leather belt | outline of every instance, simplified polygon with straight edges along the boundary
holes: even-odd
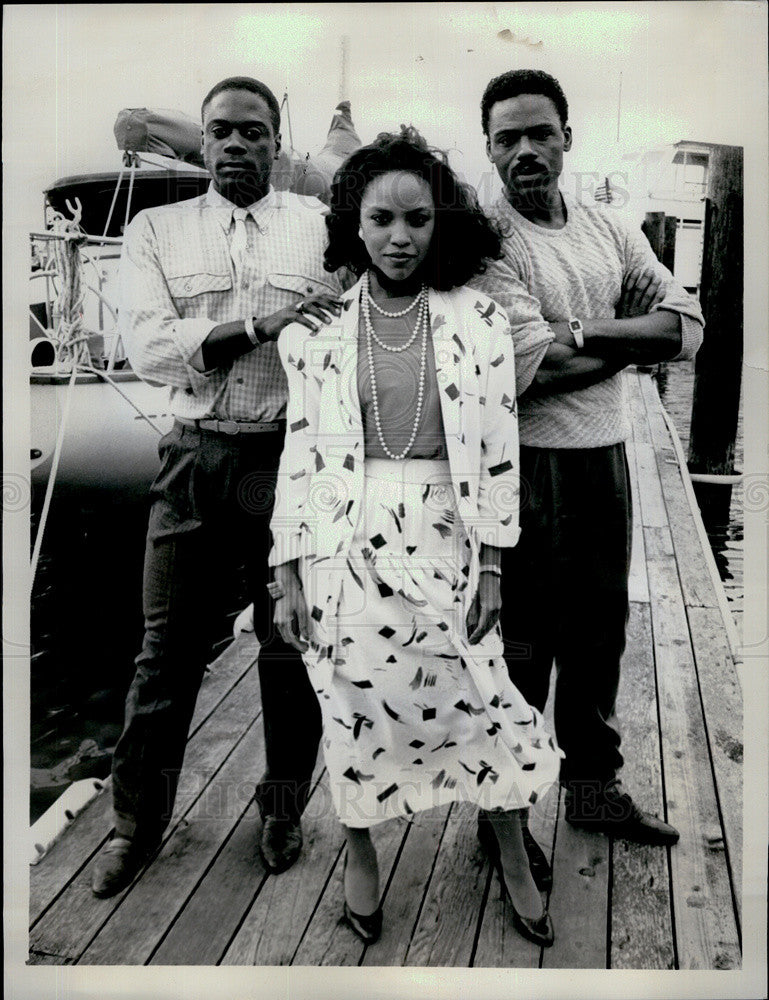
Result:
[[[209,419],[191,419],[177,416],[175,419],[182,425],[200,430],[229,435],[272,433],[285,430],[286,420],[281,420],[270,422],[255,422]]]

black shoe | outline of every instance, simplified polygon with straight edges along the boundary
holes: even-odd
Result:
[[[95,861],[91,886],[93,894],[100,898],[107,898],[116,894],[131,883],[148,858],[150,850],[138,846],[135,841],[124,837],[114,836],[105,846]]]
[[[492,859],[502,887],[503,895],[506,896],[512,913],[512,922],[517,931],[525,938],[542,947],[551,947],[554,942],[554,929],[549,912],[546,908],[539,918],[529,918],[522,915],[517,911],[507,888],[498,850],[497,855]]]
[[[566,820],[572,826],[589,831],[600,832],[619,838],[645,844],[666,846],[675,844],[679,839],[679,832],[673,827],[657,817],[643,811],[637,807],[628,793],[622,791],[617,782],[610,783],[602,789],[595,783],[583,783],[573,782],[566,792],[565,809]]]
[[[375,943],[379,938],[381,934],[383,915],[383,909],[381,903],[375,911],[368,915],[362,915],[355,912],[351,909],[345,897],[344,906],[344,916],[349,925],[358,936],[367,944]],[[344,890],[344,878],[346,874],[348,857],[345,853],[343,868],[343,892]]]
[[[383,913],[381,904],[371,915],[360,915],[351,910],[345,899],[344,906],[344,917],[352,929],[365,944],[374,944],[381,936]]]
[[[523,842],[528,857],[531,873],[538,891],[549,892],[552,888],[553,880],[551,867],[544,852],[531,833],[527,826],[522,826]],[[479,811],[477,836],[482,846],[492,861],[499,857],[498,842],[490,821],[484,813]]]
[[[513,925],[523,937],[542,947],[551,947],[554,943],[554,930],[549,911],[545,910],[541,916],[535,920],[523,916],[518,913],[511,901],[508,892],[508,901],[511,908]]]
[[[280,874],[292,866],[298,858],[301,851],[303,841],[301,828],[299,820],[284,819],[269,815],[264,817],[260,843],[261,855],[265,865],[271,874]]]

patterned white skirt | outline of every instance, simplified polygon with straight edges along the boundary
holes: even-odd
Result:
[[[545,730],[541,714],[528,704],[508,678],[498,627],[476,646],[468,645],[465,619],[473,594],[477,563],[457,510],[447,462],[414,459],[404,462],[367,458],[365,465],[365,499],[347,560],[338,568],[342,578],[336,616],[326,614],[315,624],[314,642],[304,658],[321,706],[324,728],[323,748],[334,804],[342,823],[352,827],[369,827],[394,816],[406,816],[456,800],[472,801],[484,809],[512,809],[532,805],[558,777],[561,752]],[[319,592],[311,570],[303,568],[304,586],[311,607],[327,607],[327,595]]]

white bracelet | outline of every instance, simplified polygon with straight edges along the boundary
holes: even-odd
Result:
[[[484,564],[479,567],[479,573],[487,572],[500,577],[502,576],[502,571],[500,566],[495,564]]]
[[[270,338],[260,334],[261,331],[258,332],[255,327],[253,316],[250,315],[245,318],[244,322],[245,332],[253,346],[259,346],[265,343]]]

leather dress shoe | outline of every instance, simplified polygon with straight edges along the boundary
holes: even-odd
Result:
[[[146,861],[151,852],[146,848],[142,848],[133,840],[115,835],[105,846],[95,861],[91,885],[93,894],[100,898],[107,898],[116,894],[131,883]]]
[[[679,832],[672,826],[657,817],[638,808],[628,793],[621,790],[620,785],[614,781],[597,794],[585,795],[585,787],[567,787],[565,806],[566,821],[572,826],[589,831],[601,832],[615,837],[649,845],[670,846],[679,841]],[[587,785],[587,791],[595,792],[595,786]]]
[[[551,867],[544,852],[531,833],[528,826],[523,825],[522,830],[524,847],[527,854],[531,873],[537,889],[541,892],[549,892],[552,888],[553,880]],[[498,843],[491,822],[483,812],[479,812],[477,833],[479,841],[491,860],[495,862],[499,855]]]
[[[297,859],[301,851],[303,840],[300,822],[296,820],[280,818],[275,816],[268,815],[264,817],[260,843],[260,851],[265,865],[271,874],[280,874],[292,866]]]

